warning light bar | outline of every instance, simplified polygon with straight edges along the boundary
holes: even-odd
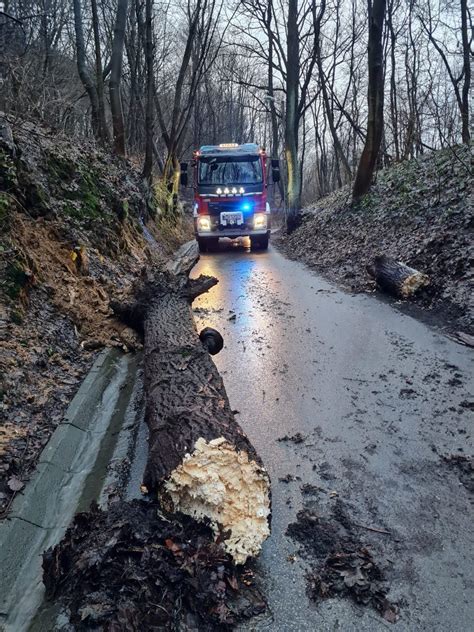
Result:
[[[218,147],[223,148],[235,148],[239,146],[238,143],[222,143],[218,145],[220,146]]]

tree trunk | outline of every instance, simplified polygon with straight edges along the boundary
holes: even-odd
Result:
[[[301,200],[301,184],[300,171],[298,163],[298,99],[299,77],[299,44],[298,21],[298,0],[289,0],[288,9],[287,63],[285,141],[285,155],[287,168],[286,223],[288,232],[293,231],[299,223]]]
[[[97,6],[97,0],[91,0],[92,17],[92,21],[94,37],[95,55],[96,77],[96,86],[98,109],[98,130],[99,136],[103,144],[106,145],[109,141],[109,134],[106,119],[105,108],[103,71],[101,55],[100,39],[99,24]]]
[[[369,75],[368,86],[368,111],[367,134],[366,140],[360,160],[353,189],[354,200],[358,199],[367,192],[370,187],[379,151],[383,133],[384,72],[383,57],[383,45],[382,40],[386,0],[368,0],[369,33],[368,48],[368,71]]]
[[[429,284],[429,279],[427,275],[416,270],[385,255],[381,255],[374,258],[373,264],[367,266],[367,271],[375,280],[378,286],[383,290],[398,297],[406,299],[409,298],[419,290]]]
[[[164,166],[162,178],[168,192],[165,212],[171,213],[176,211],[180,182],[180,164],[177,155],[177,149],[169,150]]]
[[[125,130],[121,96],[120,92],[123,52],[127,14],[128,0],[118,0],[117,10],[112,47],[110,79],[109,81],[110,103],[112,116],[113,138],[114,151],[118,154],[124,156],[126,152],[125,143]]]
[[[340,174],[339,161],[341,162],[344,170],[344,181],[350,181],[352,175],[350,166],[337,133],[333,110],[330,102],[327,84],[328,80],[325,75],[323,65],[323,58],[321,48],[321,23],[326,7],[325,1],[321,2],[319,16],[314,18],[315,38],[314,37],[315,47],[315,54],[323,100],[324,109],[333,141],[336,158],[336,166],[338,186],[342,186]]]
[[[461,106],[462,130],[462,141],[466,144],[470,142],[469,115],[470,104],[469,99],[471,78],[470,49],[470,45],[468,33],[468,15],[467,0],[461,0],[461,23],[463,50],[463,66],[464,80],[462,89]]]
[[[391,0],[388,9],[388,24],[390,35],[391,74],[390,75],[390,95],[391,117],[392,129],[395,152],[395,161],[399,162],[400,158],[399,137],[398,112],[396,76],[396,35],[393,23],[393,0]]]
[[[100,140],[100,128],[99,105],[97,90],[87,68],[86,61],[86,54],[83,29],[81,6],[80,0],[73,0],[76,47],[77,63],[78,73],[84,87],[90,99],[92,115],[92,127],[95,138]]]
[[[148,491],[157,494],[161,503],[170,511],[180,511],[195,518],[210,520],[215,534],[224,538],[223,545],[237,563],[244,563],[248,557],[256,555],[269,533],[270,501],[270,484],[268,475],[254,449],[235,420],[228,401],[222,380],[206,348],[197,334],[190,306],[194,299],[217,283],[216,278],[200,276],[197,280],[188,280],[188,274],[199,257],[196,241],[184,245],[169,270],[146,281],[133,308],[112,307],[127,321],[144,332],[144,384],[146,400],[145,420],[149,428],[149,451],[144,481]]]
[[[145,45],[147,78],[146,95],[145,128],[145,158],[144,162],[143,175],[146,180],[151,182],[153,162],[153,137],[154,133],[153,124],[153,100],[154,96],[153,51],[152,16],[152,0],[146,0],[146,14],[145,18],[146,26],[146,41]]]

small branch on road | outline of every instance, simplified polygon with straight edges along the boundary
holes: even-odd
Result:
[[[361,528],[377,533],[389,535],[393,535],[389,531],[377,528],[359,524],[358,523],[354,523],[353,522],[354,526]]]

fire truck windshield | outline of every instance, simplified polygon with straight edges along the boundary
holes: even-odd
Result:
[[[200,185],[220,185],[257,184],[262,182],[262,166],[259,156],[248,156],[244,157],[209,157],[201,158],[199,162],[198,180]]]

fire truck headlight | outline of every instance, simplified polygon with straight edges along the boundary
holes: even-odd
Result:
[[[218,196],[219,195],[222,195],[222,190],[221,188],[217,188],[216,192]]]
[[[242,187],[240,187],[239,190],[239,194],[243,194],[245,193],[245,189]]]
[[[229,188],[226,187],[224,190],[224,194],[227,195],[229,195],[230,191],[229,192]]]
[[[210,217],[208,216],[200,216],[197,221],[198,227],[198,231],[210,231],[211,229],[211,224]]]
[[[267,227],[267,219],[266,214],[262,213],[256,213],[254,216],[254,228],[257,229],[262,229]]]

